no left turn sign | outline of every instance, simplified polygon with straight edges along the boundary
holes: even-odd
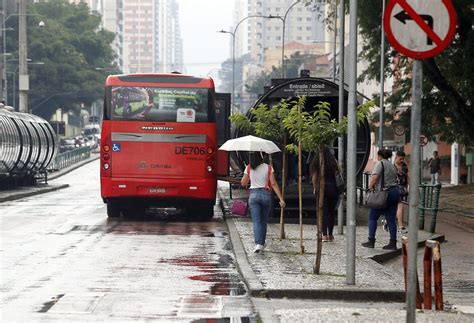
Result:
[[[390,43],[396,50],[405,55],[416,59],[420,59],[432,57],[436,55],[446,48],[451,42],[455,34],[456,28],[456,12],[450,0],[391,0],[387,6],[384,17],[384,26],[387,37]]]

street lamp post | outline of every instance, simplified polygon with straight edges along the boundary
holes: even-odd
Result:
[[[235,26],[233,31],[229,31],[223,30],[217,31],[220,33],[230,34],[232,37],[232,110],[235,105],[235,42],[236,34],[237,30],[241,23],[250,18],[268,18],[266,19],[278,18],[275,16],[268,16],[254,15],[250,15],[241,19]]]

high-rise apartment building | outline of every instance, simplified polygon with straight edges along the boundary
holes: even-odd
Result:
[[[176,0],[116,0],[117,6],[117,49],[118,63],[124,73],[132,73],[170,72],[174,70],[182,70],[183,66],[183,48],[179,20],[179,8]]]
[[[293,0],[248,0],[247,15],[258,16],[263,16],[248,19],[248,50],[252,61],[255,65],[262,66],[265,56],[265,50],[268,48],[282,47],[283,27],[282,19],[274,19],[262,18],[270,15],[284,17],[286,13],[285,26],[285,44],[294,41],[301,43],[310,43],[324,40],[324,26],[319,17],[324,10],[324,5],[318,11],[313,8],[305,6],[303,2],[297,4],[287,11],[290,6],[296,2]],[[277,66],[281,63],[281,58],[272,65]]]

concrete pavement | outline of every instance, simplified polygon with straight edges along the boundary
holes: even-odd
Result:
[[[382,262],[398,257],[401,253],[401,245],[399,241],[397,251],[388,251],[381,249],[389,240],[389,234],[380,227],[377,231],[377,241],[374,249],[363,248],[359,244],[367,240],[367,225],[356,227],[356,285],[346,285],[345,261],[346,247],[345,235],[335,234],[335,241],[323,244],[320,275],[313,274],[313,266],[316,254],[316,226],[308,224],[303,225],[303,242],[305,253],[300,253],[300,224],[285,224],[286,239],[279,240],[279,224],[269,223],[266,250],[262,253],[253,253],[254,244],[251,219],[234,215],[229,211],[232,201],[229,197],[229,185],[221,182],[219,186],[220,205],[223,209],[240,271],[252,296],[279,299],[310,299],[320,301],[326,300],[370,303],[379,302],[397,302],[401,305],[405,302],[404,281],[402,272],[383,265]],[[269,320],[300,322],[314,321],[314,318],[328,317],[333,320],[354,321],[379,320],[383,311],[373,318],[373,310],[361,308],[316,309],[306,310],[276,309]],[[437,321],[472,321],[473,317],[464,316],[451,309],[443,312],[427,311],[417,319],[424,321],[432,321],[435,316]],[[444,240],[444,236],[419,230],[419,245],[423,245],[427,239]],[[405,316],[405,310],[387,309],[387,316],[397,322]],[[247,194],[245,190],[232,190],[233,199],[243,198]]]

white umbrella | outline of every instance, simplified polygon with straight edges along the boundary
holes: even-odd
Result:
[[[250,135],[246,136],[228,140],[219,148],[219,150],[234,151],[257,151],[264,152],[268,154],[276,153],[281,151],[276,144],[269,140],[268,140]]]

